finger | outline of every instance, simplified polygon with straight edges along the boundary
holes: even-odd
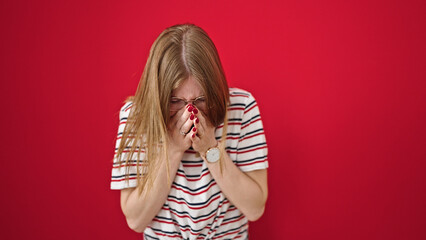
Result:
[[[181,118],[185,116],[184,114],[187,112],[185,112],[187,108],[187,107],[183,108],[182,108],[178,110],[178,111],[173,114],[173,112],[170,113],[172,113],[171,116],[171,122],[170,120],[171,125],[177,125],[177,124],[180,119]]]
[[[179,115],[178,118],[175,124],[175,125],[179,127],[181,126],[189,119],[190,115],[192,115],[192,109],[189,108],[192,106],[188,105],[186,107],[181,109],[180,112],[182,112],[179,118]],[[189,111],[190,109],[191,111]]]
[[[198,130],[195,126],[195,124],[193,128],[192,126],[192,128],[188,134],[197,135],[198,131]]]
[[[207,126],[211,125],[209,121],[206,117],[203,112],[199,111],[197,115],[197,117],[199,120],[200,124],[204,127],[209,127]]]
[[[190,138],[194,145],[195,144],[197,145],[200,141],[200,140],[199,136],[197,136],[196,132],[194,132],[187,135],[190,135]]]
[[[198,129],[199,125],[200,127],[198,116],[202,114],[198,109],[194,106],[192,113],[193,113],[194,117],[193,121],[194,127]],[[199,131],[196,132],[199,134]]]
[[[193,120],[194,124],[194,128],[198,129],[197,130],[197,135],[201,137],[204,133],[204,126],[201,125],[199,120],[198,117]]]
[[[191,129],[193,125],[194,116],[192,115],[190,115],[189,118],[187,118],[186,122],[179,128],[179,132],[182,134],[183,133],[188,134],[188,133]]]
[[[189,133],[185,135],[185,140],[190,141],[192,141],[196,136],[197,135],[191,132],[193,131],[189,132]]]

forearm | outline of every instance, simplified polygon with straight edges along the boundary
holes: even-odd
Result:
[[[207,163],[209,169],[215,180],[224,194],[250,221],[256,221],[263,213],[267,197],[266,176],[266,170],[264,175],[265,183],[259,183],[243,172],[233,163],[228,154],[224,154],[223,160],[223,168],[221,173],[219,162],[213,163]],[[260,185],[260,184],[265,184],[264,191]]]
[[[181,158],[181,154],[175,154],[174,156],[170,156],[170,178],[167,177],[166,161],[162,161],[157,175],[149,192],[148,192],[146,187],[139,196],[139,190],[135,187],[124,202],[122,208],[124,214],[128,223],[129,227],[138,232],[143,232],[146,227],[152,220],[160,210],[167,198],[170,191],[171,185],[178,169]]]

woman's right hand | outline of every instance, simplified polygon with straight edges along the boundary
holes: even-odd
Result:
[[[192,108],[191,104],[190,104],[183,108],[173,115],[170,121],[168,126],[169,140],[169,148],[168,150],[169,154],[182,154],[190,147],[192,143],[191,138],[193,133],[188,133],[191,129],[194,122],[195,114],[190,111]],[[191,115],[193,115],[193,119],[191,119]]]

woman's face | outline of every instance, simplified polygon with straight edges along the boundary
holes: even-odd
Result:
[[[179,87],[172,91],[170,103],[170,116],[172,117],[178,112],[185,108],[186,104],[193,104],[201,111],[205,114],[205,102],[204,93],[199,83],[191,76],[187,79],[183,81]]]

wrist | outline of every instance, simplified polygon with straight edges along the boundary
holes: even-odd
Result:
[[[219,148],[219,143],[216,139],[204,152],[200,153],[200,155],[203,159],[204,160],[209,163],[214,163],[218,161],[221,157],[221,152]]]

